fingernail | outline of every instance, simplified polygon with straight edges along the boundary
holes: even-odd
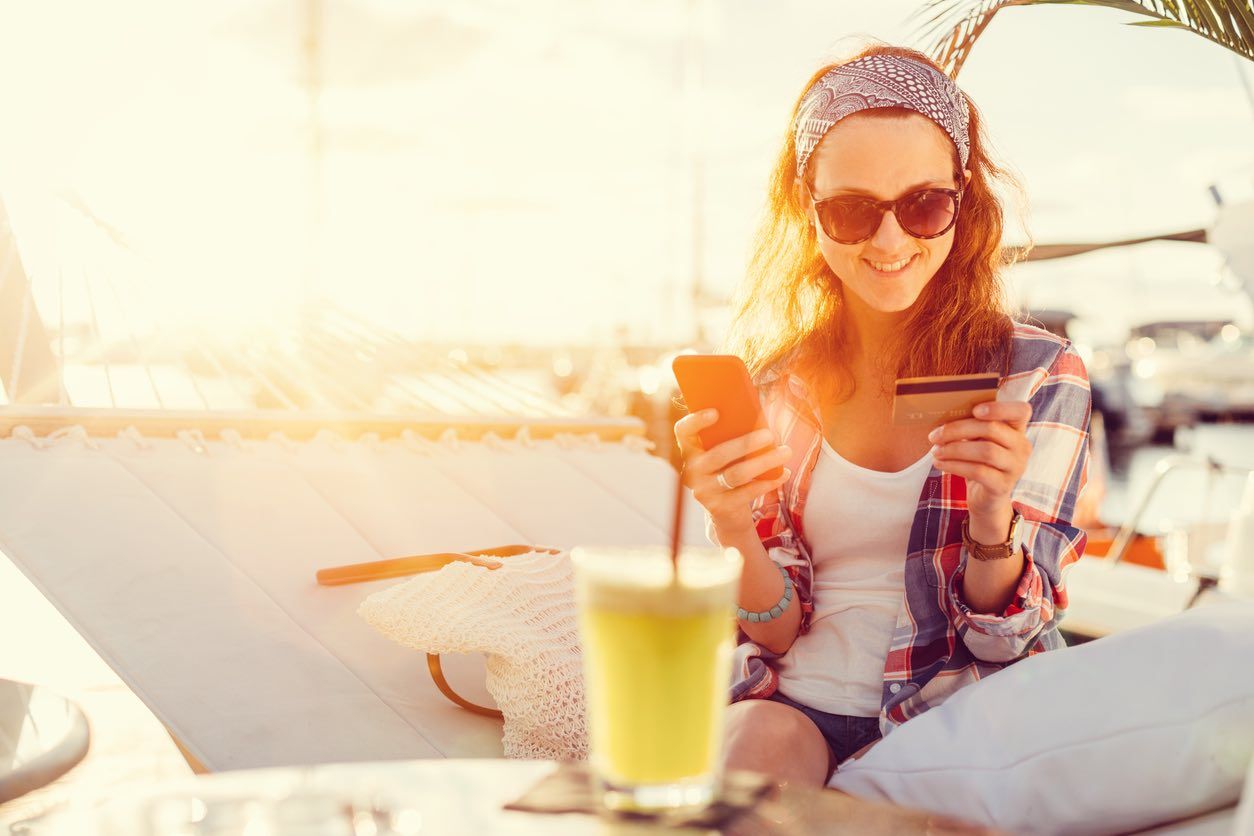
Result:
[[[713,420],[717,415],[717,411],[713,409],[707,409],[702,412],[702,418],[709,420]]]
[[[927,439],[935,444],[939,439],[941,432],[941,428],[936,428],[930,432]]]
[[[989,407],[983,404],[979,404],[974,409],[974,415],[977,417],[986,417],[989,413]]]
[[[785,468],[784,470],[782,480],[787,481],[791,476],[792,472],[790,468]]]
[[[785,445],[779,448],[785,456],[791,456],[792,452],[791,448]]]

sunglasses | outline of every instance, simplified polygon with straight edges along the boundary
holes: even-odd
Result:
[[[866,241],[878,230],[886,211],[891,210],[902,229],[914,238],[927,239],[938,237],[949,231],[957,221],[962,189],[927,188],[905,195],[894,200],[878,201],[871,198],[853,195],[842,195],[814,202],[814,206],[821,228],[828,238],[842,244],[856,244]],[[813,195],[807,182],[806,187],[813,201]]]

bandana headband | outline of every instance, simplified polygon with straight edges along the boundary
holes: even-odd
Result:
[[[961,164],[965,168],[969,155],[969,113],[965,96],[950,78],[932,67],[913,59],[889,55],[873,55],[833,68],[818,79],[805,95],[799,109],[794,133],[797,161],[797,174],[800,178],[811,155],[823,137],[841,119],[863,110],[894,107],[910,109],[932,120],[948,134],[958,151]]]

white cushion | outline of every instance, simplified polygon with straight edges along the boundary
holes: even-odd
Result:
[[[1247,774],[1239,806],[1236,811],[1237,828],[1231,832],[1237,834],[1243,834],[1254,833],[1254,760],[1252,758]]]
[[[1026,659],[954,695],[945,703],[900,726],[858,761],[848,762],[831,778],[830,786],[852,794],[927,809],[1015,832],[1098,833],[1122,832],[1204,812],[1236,801],[1254,750],[1254,603],[1238,603],[1202,607],[1136,630]]]

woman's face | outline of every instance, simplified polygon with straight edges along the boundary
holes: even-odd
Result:
[[[843,194],[866,195],[878,200],[892,200],[924,188],[955,188],[953,144],[941,128],[923,115],[912,113],[886,115],[864,112],[845,118],[827,133],[815,150],[808,164],[812,177],[812,193],[815,201]],[[955,228],[931,240],[914,238],[902,229],[893,212],[886,212],[874,235],[860,244],[841,244],[827,237],[817,223],[811,202],[805,197],[821,252],[832,271],[848,291],[873,310],[886,313],[902,312],[910,307],[947,258],[953,243]]]

